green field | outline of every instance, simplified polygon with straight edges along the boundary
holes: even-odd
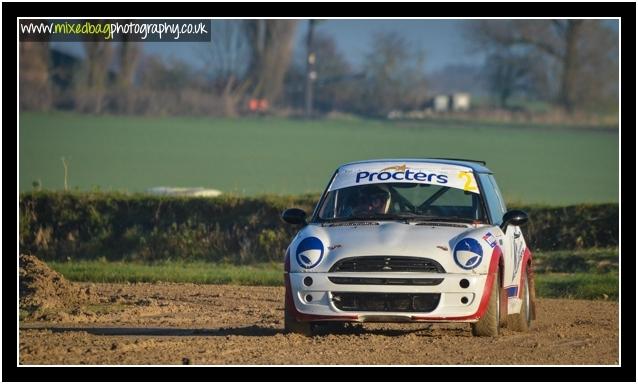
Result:
[[[619,276],[618,272],[611,272],[602,274],[590,273],[556,273],[540,274],[536,275],[536,292],[539,297],[564,298],[581,299],[605,299],[618,300],[619,294]]]
[[[486,160],[488,165],[495,173],[507,200],[527,203],[568,204],[584,202],[618,202],[618,130],[611,128],[594,129],[553,125],[533,126],[526,124],[476,123],[445,121],[392,122],[352,119],[306,121],[271,117],[235,119],[206,118],[89,116],[57,113],[21,113],[19,125],[19,191],[30,191],[37,180],[44,189],[62,189],[64,172],[61,157],[69,160],[69,187],[84,190],[98,189],[136,192],[158,186],[211,188],[242,195],[251,195],[267,193],[292,194],[322,191],[337,165],[345,162],[371,158],[450,157]]]
[[[218,264],[203,262],[182,262],[168,261],[152,264],[98,261],[92,261],[54,262],[46,262],[50,267],[59,272],[68,279],[74,281],[109,283],[140,282],[154,283],[159,282],[214,284],[257,285],[275,286],[283,284],[283,263],[263,263],[246,266],[240,266],[228,264]]]

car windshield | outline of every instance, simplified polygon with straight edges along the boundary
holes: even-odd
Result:
[[[431,184],[411,183],[379,183],[347,187],[330,191],[327,195],[318,211],[318,221],[362,220],[366,219],[383,220],[419,220],[473,222],[477,221],[485,222],[485,215],[479,194],[456,188]]]

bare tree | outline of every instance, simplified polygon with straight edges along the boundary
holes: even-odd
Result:
[[[116,80],[116,95],[115,102],[117,111],[129,113],[133,112],[134,96],[133,83],[135,71],[142,52],[140,43],[130,41],[130,36],[125,35],[119,46],[118,57],[119,67]]]
[[[533,88],[533,73],[532,68],[529,63],[530,57],[524,54],[517,54],[507,50],[491,54],[486,60],[485,69],[489,87],[492,93],[498,97],[499,104],[503,109],[508,107],[507,101],[514,95],[518,93],[529,93]]]
[[[213,21],[211,30],[214,37],[208,48],[200,53],[212,81],[214,90],[223,99],[225,114],[229,116],[235,116],[240,102],[248,95],[253,98],[267,99],[271,103],[276,102],[282,91],[284,78],[290,62],[296,20],[226,20],[222,21]]]
[[[112,42],[96,41],[84,41],[83,45],[86,57],[85,60],[84,75],[79,84],[76,96],[76,103],[80,110],[87,112],[98,113],[102,113],[108,82],[108,72],[113,53]]]
[[[382,33],[375,34],[371,49],[367,55],[364,67],[367,82],[365,98],[367,106],[365,113],[386,115],[391,110],[397,108],[416,108],[425,101],[426,95],[425,73],[423,67],[425,57],[423,51],[410,45],[405,38],[395,33]]]
[[[193,86],[196,78],[194,69],[185,61],[172,57],[167,59],[156,55],[148,55],[143,59],[144,70],[141,74],[140,80],[142,88],[152,90],[170,91],[175,93],[181,89],[188,88]]]
[[[225,116],[237,116],[237,106],[249,88],[251,81],[247,75],[248,63],[251,57],[251,47],[242,21],[228,20],[214,20],[212,24],[212,33],[214,38],[205,50],[201,51],[201,57],[215,85],[215,90],[221,97],[224,104]]]
[[[119,87],[126,88],[131,87],[133,83],[133,76],[142,51],[140,43],[130,41],[130,36],[124,36],[119,48],[119,71],[117,77],[117,83]]]
[[[588,20],[580,29],[581,37],[576,45],[576,63],[574,71],[574,77],[569,85],[571,90],[570,97],[574,105],[586,108],[595,108],[605,107],[617,111],[619,99],[619,63],[618,38],[617,34],[599,20]]]
[[[352,96],[352,81],[356,76],[343,55],[337,48],[334,38],[321,34],[317,34],[314,39],[314,51],[316,55],[316,61],[315,68],[316,76],[313,102],[319,110],[326,111],[338,109],[344,109],[347,99]]]
[[[585,95],[579,92],[580,86],[585,82],[604,78],[605,83],[615,79],[614,71],[608,70],[618,66],[613,61],[613,53],[617,48],[617,38],[612,30],[602,25],[602,20],[582,20],[571,19],[567,20],[481,20],[470,23],[467,36],[478,46],[487,49],[500,49],[517,47],[521,49],[528,49],[535,54],[548,56],[556,62],[558,70],[556,76],[558,86],[557,101],[562,107],[571,112],[579,105],[587,104],[587,99],[597,99],[596,92]],[[592,66],[596,67],[597,71],[591,71]]]
[[[312,111],[325,112],[331,111],[336,109],[345,110],[352,98],[357,97],[351,93],[352,83],[356,76],[344,56],[338,49],[334,37],[317,32],[313,37],[312,48],[315,57],[315,61],[312,67],[314,74],[311,96]],[[286,103],[296,108],[306,108],[308,99],[306,97],[308,90],[307,83],[309,75],[308,70],[307,49],[296,56],[285,78],[286,98]]]
[[[50,81],[49,60],[49,44],[45,42],[19,42],[19,101],[21,109],[46,109],[50,107],[52,102],[52,93]]]
[[[297,20],[248,20],[243,22],[251,49],[251,56],[248,73],[252,83],[252,97],[266,99],[272,103],[276,102],[282,91],[284,77],[290,64]]]

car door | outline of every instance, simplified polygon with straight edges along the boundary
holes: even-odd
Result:
[[[509,225],[505,228],[504,235],[504,240],[503,249],[505,260],[504,285],[508,292],[508,297],[517,296],[518,287],[522,258],[525,248],[525,244],[522,233],[521,228],[514,225]],[[501,208],[503,215],[507,210],[499,188],[492,174],[487,176]],[[503,221],[500,219],[499,224]]]
[[[501,225],[503,216],[507,210],[495,180],[491,174],[480,174],[479,177],[490,217],[493,225],[497,226]],[[515,241],[515,228],[509,226],[503,231],[499,228],[495,228],[492,233],[497,239],[500,247],[503,253],[504,266],[503,286],[507,287],[513,284],[515,272],[514,259],[515,251],[514,247]]]

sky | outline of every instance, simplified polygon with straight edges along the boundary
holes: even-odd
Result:
[[[317,25],[316,31],[333,37],[342,53],[347,54],[348,61],[355,66],[359,66],[368,50],[376,32],[394,32],[404,37],[413,47],[423,49],[426,55],[425,69],[429,71],[437,70],[449,64],[482,64],[483,56],[479,54],[471,54],[463,37],[463,30],[466,20],[325,20]],[[307,21],[302,21],[298,29],[298,45],[303,44],[303,39],[307,30]]]

